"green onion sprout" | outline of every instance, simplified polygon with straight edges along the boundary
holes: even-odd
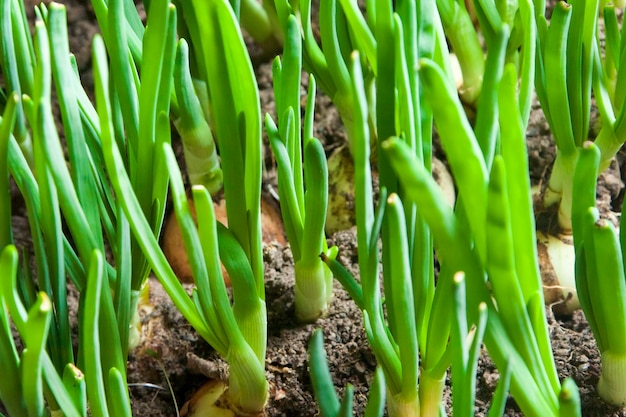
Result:
[[[619,234],[612,223],[601,218],[596,207],[596,180],[602,159],[600,148],[591,142],[585,142],[581,149],[574,177],[574,204],[572,208],[574,243],[576,250],[576,284],[581,306],[588,320],[601,355],[601,373],[597,388],[599,396],[609,403],[618,406],[626,405],[626,380],[624,371],[626,367],[626,286],[624,267],[625,232],[620,228]]]
[[[282,63],[278,57],[274,62],[274,87],[279,124],[278,128],[269,115],[266,116],[266,127],[272,149],[278,164],[278,188],[282,209],[283,218],[295,263],[295,304],[296,316],[299,321],[310,322],[326,314],[333,294],[332,286],[333,282],[331,271],[318,255],[323,252],[329,257],[336,257],[336,248],[328,248],[324,232],[328,200],[328,172],[325,153],[319,140],[313,137],[313,117],[315,90],[315,79],[310,75],[307,105],[303,124],[299,116],[301,59],[301,40],[296,18],[290,15],[285,40],[285,48]]]
[[[221,65],[206,66],[206,77],[214,108],[217,136],[224,138],[220,143],[229,229],[217,224],[209,194],[203,186],[194,186],[193,194],[198,220],[197,227],[190,214],[181,174],[168,141],[154,144],[170,180],[172,196],[196,284],[194,294],[189,297],[169,266],[152,232],[152,228],[133,187],[117,143],[112,135],[111,98],[108,94],[106,68],[98,65],[97,93],[100,122],[104,128],[103,143],[106,166],[118,200],[128,220],[131,229],[155,273],[179,310],[202,337],[209,342],[230,365],[229,396],[238,409],[250,413],[262,411],[268,397],[268,386],[265,376],[266,322],[260,226],[261,144],[261,130],[258,90],[248,55],[233,11],[226,1],[217,0],[193,4],[198,18],[202,23],[202,52],[205,57],[220,56]],[[233,284],[233,303],[229,301],[220,267],[220,259],[224,264]]]

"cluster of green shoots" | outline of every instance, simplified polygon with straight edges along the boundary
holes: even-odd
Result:
[[[88,97],[69,49],[65,11],[62,5],[38,6],[33,42],[21,0],[0,0],[0,113],[0,375],[0,400],[10,416],[131,416],[126,370],[127,353],[139,343],[138,305],[145,301],[148,276],[152,271],[189,324],[229,363],[228,399],[238,414],[262,413],[269,396],[265,367],[267,328],[261,231],[262,125],[258,86],[240,25],[265,46],[283,42],[283,55],[273,65],[276,116],[265,116],[265,129],[276,160],[282,216],[294,261],[296,318],[310,323],[327,314],[332,302],[334,276],[362,311],[364,331],[378,363],[365,416],[408,416],[442,416],[446,375],[451,372],[453,414],[467,416],[474,414],[476,368],[483,344],[501,374],[488,416],[502,415],[509,392],[525,415],[537,416],[580,416],[578,389],[572,379],[559,380],[550,345],[539,266],[525,136],[534,86],[557,143],[557,156],[543,201],[546,206],[557,204],[560,230],[574,234],[576,288],[603,358],[598,393],[616,405],[626,404],[626,330],[625,231],[619,234],[595,209],[596,180],[626,139],[626,67],[621,65],[626,43],[614,6],[579,0],[558,4],[548,25],[541,0],[457,0],[366,0],[362,9],[356,0],[321,0],[319,13],[320,45],[312,30],[312,1],[150,0],[145,27],[131,0],[91,0],[102,32],[93,42],[95,105]],[[332,99],[345,125],[353,162],[359,277],[353,277],[337,259],[337,247],[328,247],[324,231],[328,201],[328,170],[323,146],[313,132],[316,85]],[[352,416],[353,390],[349,385],[339,399],[326,361],[321,330],[314,331],[309,351],[312,386],[323,417]],[[168,199],[172,200],[195,284],[190,293],[179,281],[158,244]],[[12,226],[11,182],[15,183],[25,203],[33,248],[24,249],[21,266]],[[452,207],[432,175],[434,130],[439,136],[458,190]],[[171,143],[170,125],[174,125],[183,143],[191,193],[187,192]],[[78,349],[73,345],[67,297],[68,283],[79,291]],[[600,109],[601,125],[595,144],[588,142],[592,91]],[[229,227],[217,221],[212,198],[224,194]],[[301,72],[309,72],[306,106],[301,117]],[[59,132],[52,110],[53,90],[59,104],[62,128]],[[381,192],[375,202],[372,166],[376,167]],[[604,51],[599,40],[599,13],[607,33]],[[232,292],[224,284],[222,265],[232,281]]]
[[[70,55],[65,10],[61,5],[40,6],[36,11],[35,40],[31,39],[22,3],[15,1],[2,1],[2,72],[8,93],[3,108],[1,144],[2,176],[2,274],[4,278],[2,289],[2,368],[7,378],[0,389],[2,401],[10,415],[38,416],[62,412],[66,415],[126,415],[130,414],[129,394],[126,384],[126,363],[128,352],[138,341],[135,313],[149,270],[145,257],[137,250],[126,219],[106,179],[100,119],[81,84],[74,58]],[[23,248],[22,268],[18,268],[17,252],[11,226],[11,199],[9,193],[9,178],[13,179],[25,202],[30,228],[32,248]],[[67,299],[68,280],[80,294],[78,317],[79,350],[74,350]],[[148,195],[157,234],[164,209],[164,179],[157,177],[153,182],[155,194]],[[52,109],[53,84],[59,105],[68,157],[67,163]],[[94,61],[107,66],[102,38],[94,41]],[[156,108],[144,104],[155,100],[145,96],[139,105],[145,117],[156,119]],[[21,337],[22,346],[16,344],[11,331],[11,320]],[[118,117],[116,127],[121,132],[138,127],[127,125]],[[118,136],[128,150],[140,145]],[[135,151],[127,163],[135,169],[138,164]],[[153,42],[161,42],[166,32],[151,35]],[[147,87],[151,84],[147,70],[142,79]],[[153,72],[158,75],[164,70],[161,66],[153,66]],[[36,267],[32,270],[29,261],[33,252]],[[159,85],[144,90],[157,94]],[[108,349],[101,349],[100,341],[107,341]],[[156,53],[155,48],[146,48],[146,54]],[[168,102],[162,111],[168,112]],[[118,105],[116,115],[122,115]]]
[[[266,127],[272,149],[278,164],[278,188],[285,227],[295,264],[295,303],[296,317],[301,321],[313,321],[326,314],[332,299],[333,276],[330,270],[320,258],[321,253],[332,259],[336,258],[337,248],[328,249],[324,232],[324,227],[328,202],[328,169],[323,148],[319,140],[313,137],[313,117],[315,90],[315,78],[310,75],[308,94],[303,124],[300,115],[300,75],[302,71],[302,42],[297,21],[294,16],[289,16],[287,24],[283,60],[276,58],[273,68],[276,111],[279,116],[279,128],[268,115],[266,119]]]
[[[181,174],[170,147],[170,117],[182,132],[192,136],[199,123],[200,101],[189,85],[189,59],[184,40],[177,41],[177,9],[168,1],[152,1],[146,28],[131,1],[93,2],[103,34],[94,39],[93,54],[96,102],[94,107],[82,86],[74,60],[69,51],[64,7],[57,4],[39,8],[34,45],[30,37],[23,4],[16,0],[2,1],[2,71],[4,78],[2,133],[2,274],[10,278],[2,282],[2,368],[9,377],[0,384],[0,397],[10,415],[38,416],[60,411],[67,415],[131,415],[125,371],[128,351],[137,345],[136,312],[149,272],[153,270],[180,311],[206,340],[231,364],[230,393],[239,409],[250,411],[262,409],[268,397],[264,369],[266,331],[259,209],[261,178],[261,120],[256,82],[232,6],[222,1],[186,5],[198,18],[207,57],[220,53],[229,66],[212,67],[205,77],[212,90],[218,136],[231,139],[220,142],[229,217],[238,219],[230,229],[219,227],[213,216],[211,200],[204,186],[194,190],[200,233],[189,214]],[[169,188],[184,231],[198,291],[189,296],[170,268],[158,244]],[[36,264],[34,276],[27,261],[18,271],[11,224],[9,178],[14,180],[26,203]],[[67,277],[80,293],[78,357],[74,359],[66,291]],[[67,165],[52,111],[52,81],[60,106],[69,159]],[[220,258],[233,280],[233,302],[229,297],[221,274]],[[25,346],[16,344],[11,331],[12,320]],[[100,340],[107,340],[108,349],[100,349]],[[238,83],[223,82],[230,77]]]
[[[626,140],[626,110],[623,85],[626,80],[626,68],[623,64],[626,37],[618,22],[615,3],[571,1],[557,3],[549,26],[544,18],[539,20],[539,70],[537,74],[537,93],[555,138],[557,153],[549,182],[543,200],[545,205],[558,204],[558,223],[562,233],[573,235],[574,244],[569,250],[575,254],[575,267],[568,265],[558,280],[565,286],[576,288],[578,300],[588,320],[600,351],[602,368],[597,393],[608,403],[620,406],[626,404],[625,351],[623,342],[626,331],[624,264],[624,231],[616,232],[615,225],[602,218],[596,207],[596,182],[600,174],[610,166],[611,162]],[[592,94],[596,101],[600,117],[598,121],[591,120],[591,102]],[[604,33],[604,48],[600,41]]]

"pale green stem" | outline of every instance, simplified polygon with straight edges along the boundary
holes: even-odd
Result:
[[[328,266],[324,262],[324,274],[325,278],[324,280],[326,284],[326,302],[329,306],[333,298],[333,283],[334,277],[332,272]]]
[[[616,134],[613,126],[603,125],[595,141],[596,146],[600,149],[601,156],[600,160],[599,173],[603,172],[604,170],[608,168],[613,158],[618,152],[622,146],[625,138],[618,138]]]
[[[131,302],[130,311],[134,313],[130,319],[128,333],[128,350],[131,351],[138,347],[141,341],[141,336],[142,320],[139,314],[139,307],[141,295],[145,288],[149,288],[148,285],[148,281],[142,285],[142,290],[139,291],[135,290],[131,290]]]
[[[626,356],[612,352],[607,350],[601,354],[601,365],[602,365],[600,378],[597,389],[600,397],[609,403],[618,406],[622,406],[626,404]]]
[[[445,2],[438,2],[440,7],[440,12],[445,30],[445,34],[452,48],[458,59],[463,76],[463,86],[459,93],[465,103],[474,105],[480,94],[485,66],[484,55],[476,32],[470,17],[466,10],[457,1],[451,0],[445,1],[446,7],[441,7]]]
[[[572,201],[573,183],[572,181],[578,157],[578,151],[567,155],[558,151],[554,164],[548,187],[544,197],[544,205],[548,207],[559,202],[558,220],[559,226],[562,232],[567,234],[571,232],[572,228],[571,217]]]
[[[261,4],[256,0],[243,0],[241,9],[240,20],[242,26],[254,40],[261,43],[268,42],[274,34],[271,20],[267,12]]]
[[[389,417],[420,417],[420,397],[415,389],[410,395],[408,395],[402,392],[398,394],[393,394],[387,389],[387,406]],[[438,413],[433,416],[434,417],[438,416]]]
[[[241,308],[236,301],[233,307],[233,313],[238,326],[245,340],[255,353],[257,358],[260,363],[264,363],[267,343],[267,314],[265,301],[260,298],[256,298],[256,301],[248,301],[245,307]]]
[[[223,183],[223,175],[215,148],[210,128],[205,122],[197,126],[185,126],[181,121],[181,119],[177,119],[174,123],[184,143],[184,155],[190,182],[194,185],[204,185],[212,196],[222,189]]]
[[[419,391],[421,415],[424,416],[433,416],[435,417],[439,415],[442,402],[443,392],[445,384],[445,373],[442,377],[437,377],[422,369],[420,376],[420,382]]]
[[[328,276],[332,274],[326,264],[322,262],[319,257],[315,257],[312,263],[301,260],[296,262],[295,267],[295,295],[296,317],[299,322],[312,322],[325,315],[328,309],[329,302],[332,297],[332,280],[330,280],[331,285],[328,289]]]
[[[230,364],[229,370],[230,374],[229,381],[229,396],[236,407],[241,411],[245,413],[256,413],[261,412],[264,408],[268,398],[268,384],[265,377],[264,361],[259,363],[252,350],[247,344],[243,343],[238,346],[232,345],[225,360]]]

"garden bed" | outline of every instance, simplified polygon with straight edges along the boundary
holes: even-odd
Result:
[[[278,243],[265,245],[264,251],[268,321],[268,344],[266,368],[270,389],[267,415],[273,417],[288,416],[317,416],[317,408],[313,399],[307,366],[307,343],[314,327],[323,328],[331,374],[340,393],[349,383],[355,387],[355,415],[362,415],[368,389],[376,363],[363,330],[361,313],[343,289],[335,282],[335,297],[328,316],[313,325],[301,325],[296,322],[293,303],[293,261],[289,250]],[[204,340],[199,337],[172,304],[156,279],[151,278],[150,283],[150,304],[141,310],[143,327],[141,345],[129,355],[128,370],[133,414],[139,416],[176,416],[176,402],[179,408],[210,378],[224,378],[228,372],[226,364]],[[572,376],[580,390],[583,416],[626,416],[626,411],[604,404],[595,392],[600,372],[600,360],[593,336],[581,312],[577,311],[570,317],[555,318],[548,306],[549,327],[555,359],[561,378]],[[70,32],[70,48],[76,55],[82,78],[88,89],[91,79],[91,39],[98,30],[94,15],[87,1],[70,0],[66,2]],[[540,110],[535,106],[527,133],[531,175],[534,184],[541,184],[554,158],[554,149],[547,125]],[[329,153],[346,141],[338,114],[327,98],[320,96],[317,104],[315,131]],[[477,372],[476,416],[485,416],[498,379],[498,372],[487,356],[482,355]],[[599,188],[599,200],[607,212],[621,206],[621,168],[615,161],[612,168],[603,174]],[[332,235],[329,241],[339,247],[339,260],[356,274],[357,264],[355,233],[352,229]],[[271,65],[268,60],[259,58],[255,64],[264,112],[273,110],[271,75]],[[27,247],[29,232],[23,204],[16,192],[13,203],[13,223],[17,242]],[[550,213],[544,213],[540,224],[549,227],[555,216]],[[505,415],[521,415],[511,399]],[[269,156],[267,157],[268,185],[275,177]],[[34,4],[28,4],[29,12]]]

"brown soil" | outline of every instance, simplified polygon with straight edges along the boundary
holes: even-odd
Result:
[[[312,396],[307,366],[307,343],[314,327],[321,327],[324,332],[330,367],[337,389],[342,394],[347,383],[355,386],[355,415],[362,416],[369,385],[376,362],[363,331],[362,315],[343,289],[335,284],[335,298],[328,316],[314,325],[301,325],[295,322],[293,304],[293,263],[289,250],[274,242],[264,247],[268,324],[268,350],[265,370],[270,384],[270,395],[266,415],[274,417],[316,416],[318,412]],[[150,283],[152,307],[142,310],[144,342],[129,356],[128,371],[133,414],[139,416],[176,416],[175,402],[180,408],[208,378],[225,378],[228,371],[226,364],[193,330],[171,303],[157,280],[153,278]],[[598,399],[595,388],[600,370],[599,356],[593,337],[582,313],[577,311],[572,317],[555,319],[548,308],[550,334],[560,377],[572,376],[580,389],[584,416],[626,416],[626,410],[608,406]],[[86,0],[67,0],[68,18],[71,34],[71,49],[75,53],[85,85],[90,85],[91,67],[90,49],[91,39],[97,31],[94,14]],[[532,179],[535,184],[543,179],[554,157],[554,150],[547,125],[537,108],[533,113],[528,131],[528,144]],[[339,117],[327,98],[322,95],[318,100],[316,119],[316,131],[329,153],[346,139]],[[485,415],[498,378],[498,372],[487,356],[482,355],[477,375],[476,415]],[[332,235],[331,241],[340,247],[340,261],[357,274],[355,232],[350,230]],[[610,209],[621,188],[619,171],[615,165],[603,178],[599,199]],[[257,64],[263,111],[273,111],[270,63]],[[28,225],[16,195],[13,221],[18,244],[27,246]],[[505,416],[522,415],[510,399]],[[158,353],[158,360],[145,353],[147,348]],[[174,395],[169,392],[168,379]],[[274,177],[270,169],[268,178]]]

